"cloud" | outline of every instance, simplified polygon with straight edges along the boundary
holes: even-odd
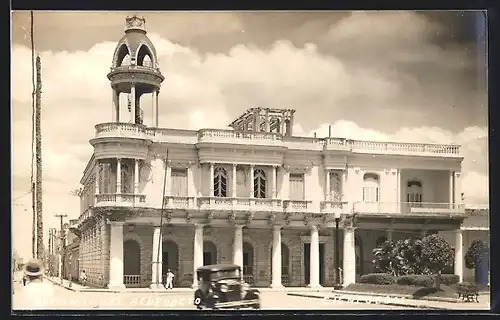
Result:
[[[165,127],[197,129],[204,127],[223,128],[246,109],[257,106],[296,109],[297,133],[327,135],[329,123],[335,136],[372,140],[406,140],[422,142],[462,143],[465,158],[463,171],[465,194],[472,202],[487,202],[487,140],[486,119],[476,119],[460,108],[459,99],[479,105],[482,101],[475,90],[465,86],[455,86],[468,70],[457,61],[468,57],[455,50],[435,46],[427,40],[429,33],[440,29],[412,13],[377,15],[357,13],[330,27],[326,35],[299,46],[287,40],[279,40],[267,49],[245,44],[233,46],[227,53],[200,53],[194,48],[180,46],[152,32],[148,33],[156,48],[162,73],[166,76],[159,95],[160,107],[160,126]],[[42,120],[44,175],[44,212],[48,213],[46,227],[58,225],[51,215],[62,210],[75,219],[79,213],[79,201],[68,192],[76,187],[93,149],[87,141],[93,137],[95,124],[111,121],[111,90],[107,78],[116,42],[98,42],[87,51],[41,51],[43,88],[42,105],[43,115]],[[14,196],[29,192],[31,154],[31,57],[28,47],[14,44],[12,58],[12,99]],[[141,102],[147,125],[151,118],[151,97],[144,96]],[[424,82],[421,70],[414,66],[433,71]],[[447,82],[441,77],[449,71],[455,77]],[[128,111],[122,107],[121,119],[128,120]],[[324,52],[324,46],[336,47],[330,54]],[[442,82],[436,90],[434,77]],[[127,97],[121,96],[122,105]],[[22,210],[18,217],[25,217]]]

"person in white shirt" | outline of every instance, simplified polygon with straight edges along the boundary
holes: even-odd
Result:
[[[13,307],[16,309],[28,309],[51,308],[54,301],[54,291],[53,284],[43,281],[44,270],[42,262],[36,259],[31,259],[25,266],[24,274],[27,280],[27,284],[23,288],[14,294],[14,300]]]
[[[175,276],[174,275],[171,271],[172,270],[168,269],[166,281],[166,289],[173,289],[173,280]]]

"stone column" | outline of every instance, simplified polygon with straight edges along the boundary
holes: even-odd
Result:
[[[139,193],[139,167],[140,161],[139,159],[135,159],[134,174],[134,192],[137,196]]]
[[[115,290],[122,290],[126,288],[123,283],[124,273],[123,248],[123,222],[111,222],[110,235],[110,271],[108,288]]]
[[[401,170],[399,169],[397,169],[397,207],[396,209],[398,213],[401,213],[401,191],[402,193],[401,186]]]
[[[233,263],[242,267],[243,269],[243,229],[242,231],[243,226],[241,225],[236,225],[234,230],[233,249]]]
[[[100,162],[97,158],[96,162],[96,166],[95,183],[95,195],[100,194]]]
[[[454,171],[450,171],[449,182],[449,208],[452,209],[454,208],[454,179],[455,175]]]
[[[131,103],[131,123],[135,124],[136,118],[136,92],[135,83],[132,83],[131,86],[131,93],[130,97]]]
[[[214,197],[214,164],[212,163],[210,163],[209,172],[209,177],[210,195],[208,196],[213,197]]]
[[[393,230],[392,229],[388,229],[387,232],[387,239],[388,241],[392,241],[393,234]]]
[[[117,194],[121,194],[122,192],[121,173],[121,158],[117,158],[117,162],[116,177],[116,192]]]
[[[156,128],[157,126],[158,119],[157,98],[157,91],[155,90],[153,90],[152,95],[152,126]]]
[[[345,194],[347,190],[347,169],[345,169],[342,171],[341,178],[341,190],[342,194],[341,199],[343,201],[345,201]]]
[[[319,262],[320,257],[319,256],[319,238],[318,227],[314,224],[311,228],[311,232],[310,255],[310,272],[309,283],[308,287],[312,288],[316,288],[320,287],[319,278],[320,267]]]
[[[162,245],[162,241],[161,226],[155,226],[153,231],[152,260],[152,282],[150,288],[154,290],[160,290],[165,289],[162,283],[162,252],[163,254]]]
[[[281,197],[282,197],[282,200],[289,200],[290,198],[290,174],[287,168],[283,168],[283,174],[282,189],[283,193]]]
[[[343,252],[344,256],[343,261],[343,283],[344,287],[352,283],[356,283],[356,265],[355,242],[355,230],[352,226],[344,227],[344,241]]]
[[[237,174],[236,168],[237,170],[237,166],[238,165],[234,164],[232,166],[232,191],[231,196],[232,198],[236,198],[237,194],[236,193],[237,189],[237,185],[236,181],[237,177],[236,172]]]
[[[156,95],[155,100],[156,100],[155,104],[156,116],[154,120],[155,120],[155,127],[159,127],[159,95],[160,91],[158,90],[156,93]]]
[[[169,160],[167,160],[165,166],[166,164],[166,189],[165,187],[166,196],[170,196],[172,195],[171,188],[172,184],[171,173],[171,161]]]
[[[194,267],[193,272],[193,282],[192,286],[193,288],[197,288],[198,284],[198,280],[196,272],[197,268],[201,267],[203,264],[203,227],[205,226],[198,224],[195,225],[194,242],[194,246],[193,267]]]
[[[254,198],[254,165],[250,165],[249,183],[250,193],[250,198]]]
[[[282,273],[281,275],[282,268],[281,261],[282,263],[281,256],[282,255],[281,248],[281,226],[274,225],[273,228],[273,232],[272,255],[272,279],[271,288],[283,288],[281,281]]]
[[[463,259],[464,261],[463,254],[463,237],[462,230],[458,228],[455,232],[455,256],[454,273],[459,276],[459,281],[462,282],[463,280]]]
[[[330,170],[325,168],[325,201],[329,201],[331,199],[330,194],[331,194],[330,185]]]
[[[272,199],[276,199],[277,197],[277,173],[276,166],[272,166],[271,186],[272,194]]]
[[[293,136],[293,132],[294,118],[294,113],[291,113],[289,119],[289,130],[288,134],[289,136]]]
[[[112,92],[112,122],[119,122],[119,112],[120,114],[119,105],[119,92],[117,92],[113,87]]]

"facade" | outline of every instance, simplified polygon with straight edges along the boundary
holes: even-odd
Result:
[[[95,150],[81,178],[81,213],[77,226],[81,233],[79,249],[79,268],[86,270],[89,282],[97,286],[116,288],[139,286],[155,288],[169,268],[175,273],[175,285],[188,287],[198,283],[193,271],[203,264],[230,263],[242,264],[245,279],[254,285],[278,288],[285,286],[332,286],[335,280],[336,240],[339,244],[343,285],[355,282],[360,275],[372,272],[372,249],[381,241],[444,231],[453,233],[453,243],[463,243],[461,225],[464,218],[460,182],[462,158],[457,145],[446,145],[361,141],[338,138],[297,137],[292,134],[295,111],[286,109],[251,108],[229,125],[230,129],[179,130],[158,127],[158,96],[163,79],[153,45],[146,35],[144,19],[134,16],[126,19],[126,31],[116,48],[108,78],[112,86],[112,122],[96,124],[96,137],[89,141]],[[462,250],[456,250],[456,273],[462,276]],[[141,107],[141,95],[152,94],[153,106]],[[144,110],[152,110],[152,123],[144,124]],[[128,94],[127,109],[119,103],[119,94]],[[340,229],[336,238],[336,222]]]

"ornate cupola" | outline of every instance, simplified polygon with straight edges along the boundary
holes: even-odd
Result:
[[[111,83],[113,102],[113,122],[127,122],[135,124],[143,124],[143,111],[141,108],[141,97],[146,94],[152,94],[153,108],[152,121],[151,126],[158,127],[158,96],[161,85],[164,79],[159,69],[155,47],[146,34],[145,19],[134,15],[126,18],[125,34],[118,43],[113,56],[113,60],[110,73],[107,76]],[[127,93],[128,101],[127,110],[130,114],[130,120],[124,121],[120,121],[120,100],[120,93]]]

